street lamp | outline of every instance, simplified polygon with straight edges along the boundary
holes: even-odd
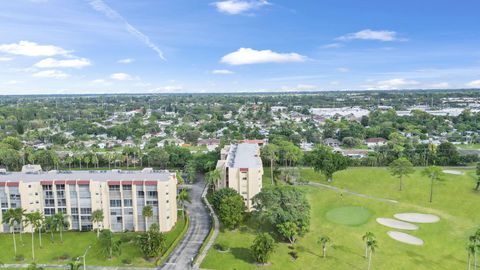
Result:
[[[83,259],[83,270],[86,270],[86,260],[85,258],[89,249],[91,248],[91,245],[89,245],[85,251],[85,252],[82,257]]]

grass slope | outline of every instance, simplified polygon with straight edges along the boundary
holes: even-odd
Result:
[[[67,264],[72,260],[59,260],[58,257],[64,254],[68,254],[70,258],[74,258],[83,254],[86,248],[90,245],[92,246],[87,255],[87,265],[92,266],[123,266],[122,259],[130,259],[133,266],[141,266],[150,267],[154,266],[154,262],[145,261],[140,251],[134,242],[137,233],[120,233],[114,234],[115,241],[127,237],[132,241],[122,242],[120,255],[116,256],[109,260],[102,255],[98,246],[95,232],[65,232],[63,238],[65,241],[61,244],[58,233],[54,235],[54,243],[50,242],[50,234],[43,234],[42,237],[43,248],[39,249],[38,234],[35,234],[35,254],[37,263],[48,264]],[[7,264],[24,263],[28,264],[31,263],[31,233],[22,234],[23,240],[23,245],[22,245],[18,234],[16,234],[18,254],[22,254],[26,259],[22,262],[15,261],[13,247],[13,240],[11,234],[0,234],[0,262]],[[179,218],[178,222],[172,230],[166,234],[166,246],[169,247],[181,232],[185,225],[185,219]]]
[[[339,192],[318,187],[299,187],[305,190],[312,207],[310,232],[295,244],[299,257],[296,261],[287,254],[291,251],[285,242],[281,242],[270,260],[271,266],[256,266],[248,250],[257,230],[272,231],[267,228],[256,225],[251,222],[236,231],[222,231],[216,241],[229,247],[232,252],[222,253],[212,249],[202,264],[202,268],[215,269],[366,269],[367,261],[363,258],[364,248],[361,237],[367,231],[374,232],[379,243],[379,248],[373,258],[373,269],[389,269],[393,270],[414,269],[429,269],[446,270],[466,268],[467,255],[465,248],[467,238],[480,224],[480,212],[476,206],[480,200],[480,194],[472,190],[474,185],[473,172],[469,171],[464,175],[446,175],[445,180],[435,186],[434,203],[428,203],[429,180],[421,175],[421,168],[417,169],[415,174],[405,180],[405,191],[398,192],[398,179],[391,176],[386,168],[353,168],[335,174],[332,185],[372,196],[398,200],[399,203],[384,202],[361,197],[346,193],[341,196]],[[389,238],[386,233],[391,230],[376,223],[375,217],[393,217],[394,213],[413,212],[438,214],[442,220],[435,224],[419,224],[420,230],[410,233],[425,240],[425,245],[420,247],[403,244]],[[327,213],[333,209],[353,206],[368,209],[372,214],[365,223],[355,226],[343,225],[327,220]],[[323,235],[328,235],[333,241],[327,252],[327,259],[320,258],[322,254],[318,239]],[[310,181],[325,183],[324,178],[311,169],[303,168],[300,173]]]

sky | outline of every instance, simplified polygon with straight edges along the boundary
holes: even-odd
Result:
[[[173,93],[326,91],[324,90],[367,90],[480,88],[480,0],[408,0],[396,1],[374,0],[288,0],[32,0],[0,0],[0,94]]]

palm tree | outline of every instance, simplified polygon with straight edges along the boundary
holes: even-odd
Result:
[[[54,216],[47,216],[46,218],[45,216],[45,221],[44,221],[46,229],[50,232],[51,236],[51,241],[53,244],[54,240],[54,231],[55,233],[57,228],[56,221],[56,220]]]
[[[367,246],[369,251],[368,262],[368,268],[366,269],[370,270],[371,268],[371,263],[372,255],[378,247],[378,244],[376,240],[374,239],[372,239],[367,241]]]
[[[94,211],[93,211],[91,216],[91,220],[92,222],[97,224],[97,239],[100,235],[100,223],[103,222],[104,218],[104,215],[103,210],[99,209]]]
[[[191,202],[191,200],[189,194],[186,189],[182,189],[179,194],[178,197],[179,202],[180,202],[182,214],[184,215],[184,206],[185,202]]]
[[[63,242],[63,231],[66,227],[67,229],[69,225],[67,218],[68,217],[61,212],[60,212],[54,215],[55,223],[56,226],[60,233],[60,238],[62,244]]]
[[[215,191],[215,189],[216,185],[218,188],[218,182],[221,178],[220,171],[217,169],[214,170],[209,172],[205,175],[205,179],[209,185],[212,185]]]
[[[15,222],[20,228],[19,234],[20,236],[20,241],[22,244],[23,246],[23,240],[22,233],[24,222],[25,210],[21,208],[18,208],[14,209]]]
[[[142,214],[145,219],[145,225],[146,229],[144,230],[148,231],[148,219],[153,216],[153,210],[152,206],[148,205],[146,207],[145,205],[142,211]]]
[[[34,239],[35,229],[36,229],[40,226],[39,223],[42,217],[40,212],[36,212],[32,213],[29,213],[25,214],[26,225],[30,225],[31,227],[31,239],[32,257],[33,262],[35,259]]]
[[[262,152],[264,155],[264,157],[270,161],[270,172],[272,186],[274,184],[274,180],[273,171],[274,162],[278,159],[278,146],[277,146],[273,144],[267,144],[267,145],[263,147]]]
[[[400,182],[399,190],[402,191],[403,189],[403,177],[407,176],[413,173],[414,171],[412,163],[406,158],[405,157],[401,157],[390,164],[389,169],[392,176],[398,177]]]
[[[375,239],[375,235],[371,232],[366,232],[362,237],[362,239],[365,243],[365,258],[369,257],[368,256],[368,241],[373,240]]]
[[[319,242],[321,243],[322,247],[323,254],[323,258],[326,258],[327,243],[328,244],[332,242],[330,238],[327,236],[321,236]]]
[[[431,181],[430,186],[430,197],[429,202],[432,203],[433,199],[433,192],[434,182],[437,181],[441,180],[444,174],[441,168],[436,166],[432,166],[425,168],[422,173],[424,175],[430,178]]]
[[[44,224],[44,218],[43,214],[37,211],[38,212],[34,212],[35,219],[34,222],[34,226],[37,231],[38,229],[39,239],[39,245],[41,249],[42,247],[42,231]]]
[[[3,218],[2,220],[4,224],[8,224],[9,227],[12,234],[13,240],[14,251],[15,257],[17,254],[17,249],[16,244],[15,233],[14,228],[16,220],[15,217],[15,210],[13,209],[9,209],[4,213],[3,214]]]

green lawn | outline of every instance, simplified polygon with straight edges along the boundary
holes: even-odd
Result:
[[[87,265],[94,266],[123,266],[122,259],[130,259],[133,266],[153,267],[155,263],[143,259],[142,254],[134,242],[137,233],[119,233],[115,234],[115,240],[122,240],[121,249],[121,254],[110,259],[106,259],[101,253],[96,243],[97,241],[96,232],[66,232],[64,235],[64,242],[60,244],[60,239],[57,232],[54,236],[54,243],[50,242],[50,234],[44,234],[42,238],[43,248],[39,248],[37,233],[35,236],[35,254],[37,263],[48,264],[67,264],[72,259],[62,260],[57,257],[64,255],[64,254],[71,258],[75,258],[83,254],[86,248],[90,245],[92,246],[87,255]],[[18,234],[16,235],[18,252],[16,254],[22,254],[26,259],[22,262],[15,261],[13,247],[13,240],[11,234],[0,234],[0,262],[5,264],[16,263],[31,263],[31,233],[22,234],[23,240],[23,245],[22,245]],[[166,246],[169,247],[181,232],[185,225],[185,220],[180,218],[172,231],[166,233]]]
[[[480,150],[480,144],[460,144],[455,146],[458,146],[456,147],[460,149],[471,150]]]
[[[365,269],[368,263],[363,257],[363,244],[361,237],[367,231],[373,231],[377,237],[379,247],[373,258],[373,269],[390,269],[394,270],[413,269],[437,269],[442,270],[465,269],[467,257],[465,246],[467,238],[476,228],[480,227],[480,211],[475,207],[480,201],[480,194],[473,191],[474,184],[473,171],[466,171],[465,175],[446,175],[445,180],[435,186],[434,203],[428,203],[429,180],[420,175],[420,168],[410,177],[405,180],[405,191],[398,191],[398,180],[390,176],[386,168],[353,168],[335,174],[332,185],[372,196],[397,200],[399,203],[384,202],[318,187],[299,187],[305,190],[312,207],[310,232],[295,244],[299,257],[294,261],[289,254],[288,244],[281,242],[270,260],[271,266],[256,266],[249,252],[249,248],[257,230],[272,231],[252,222],[236,231],[222,231],[216,241],[230,247],[230,252],[224,253],[212,249],[204,261],[202,267],[212,269]],[[403,244],[388,237],[386,233],[391,230],[376,223],[375,217],[390,217],[399,212],[411,212],[432,213],[440,216],[440,222],[433,224],[419,224],[419,230],[410,233],[425,240],[425,245],[420,247]],[[333,245],[329,247],[327,260],[321,257],[321,250],[318,240],[323,235],[328,235],[333,241]],[[306,168],[301,169],[302,176],[312,181],[325,183],[324,177]],[[338,209],[347,213],[345,216],[337,215]],[[355,209],[365,209],[364,213],[356,213]],[[350,224],[351,218],[358,221]]]

